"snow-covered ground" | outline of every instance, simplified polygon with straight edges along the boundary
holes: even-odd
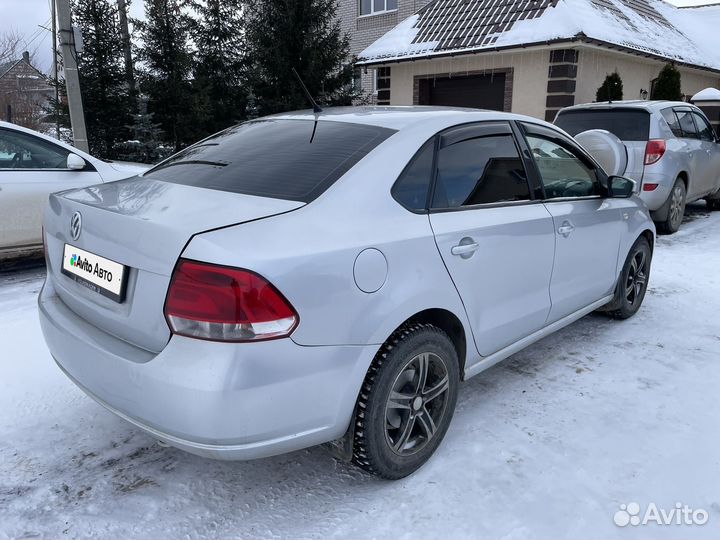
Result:
[[[677,235],[658,239],[649,292],[640,314],[624,323],[593,314],[463,384],[456,414],[445,441],[433,459],[415,475],[395,483],[378,480],[332,458],[322,447],[254,462],[214,462],[160,446],[83,395],[57,370],[42,341],[34,302],[43,278],[40,269],[0,276],[0,537],[199,538],[510,538],[558,538],[720,537],[720,212],[708,216],[702,204],[689,210],[688,221]],[[708,512],[706,525],[614,525],[613,517],[622,504],[639,503],[642,513],[650,502],[669,512],[677,502]]]

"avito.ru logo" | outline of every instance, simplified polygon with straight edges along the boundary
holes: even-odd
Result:
[[[659,508],[655,503],[649,503],[644,512],[641,512],[641,506],[636,502],[632,502],[628,504],[621,504],[620,509],[614,515],[613,519],[615,524],[619,527],[645,525],[649,523],[655,523],[659,525],[704,525],[709,520],[709,515],[707,511],[703,509],[692,509],[686,504],[676,503],[674,507],[669,510],[663,508]]]

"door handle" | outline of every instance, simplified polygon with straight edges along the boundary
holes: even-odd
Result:
[[[562,225],[558,228],[558,234],[559,232],[562,236],[567,238],[574,230],[576,228],[568,221],[564,221]]]
[[[451,253],[454,255],[459,256],[465,259],[471,257],[478,248],[478,244],[470,238],[466,237],[461,240],[459,244],[451,248]]]

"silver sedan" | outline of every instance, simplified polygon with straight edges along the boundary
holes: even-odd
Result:
[[[409,108],[352,108],[272,116],[238,125],[186,149],[139,177],[53,195],[44,217],[48,276],[38,301],[44,338],[60,368],[84,391],[108,409],[161,441],[196,454],[223,459],[252,459],[333,441],[338,453],[386,479],[406,476],[426,462],[442,441],[452,417],[460,381],[477,373],[598,308],[622,319],[632,316],[640,307],[648,285],[655,228],[632,180],[609,176],[568,135],[543,121],[506,113],[413,107]]]

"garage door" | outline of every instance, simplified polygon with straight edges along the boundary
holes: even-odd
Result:
[[[503,111],[504,107],[505,79],[505,73],[497,73],[492,75],[480,75],[443,77],[420,79],[419,84],[419,105],[434,105],[468,107]]]

